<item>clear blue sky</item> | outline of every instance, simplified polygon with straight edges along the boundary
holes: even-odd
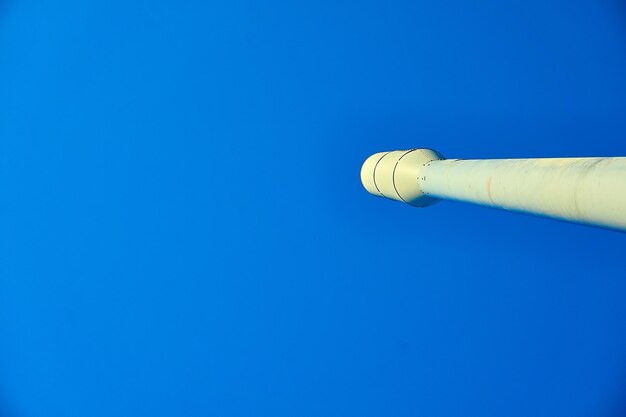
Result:
[[[386,150],[429,146],[452,158],[483,158],[626,155],[626,3],[617,0],[521,1],[166,1],[0,0],[0,415],[9,417],[246,416],[614,417],[626,414],[626,234],[448,202],[422,210],[367,195],[359,181],[360,164],[370,153]]]

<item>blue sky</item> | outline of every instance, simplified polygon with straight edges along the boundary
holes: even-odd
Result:
[[[452,158],[626,156],[626,5],[620,1],[429,2],[335,1],[298,2],[274,1],[68,1],[0,0],[0,371],[0,414],[13,417],[134,416],[622,416],[626,411],[626,242],[624,234],[450,202],[421,210],[368,195],[359,182],[359,166],[368,155],[383,150],[430,147]]]

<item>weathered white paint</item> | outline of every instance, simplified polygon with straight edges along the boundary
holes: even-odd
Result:
[[[378,164],[367,163],[363,165],[361,176],[372,180],[362,182],[368,191],[378,187],[373,194],[407,202],[419,206],[425,206],[442,199],[449,199],[602,227],[626,231],[626,157],[602,158],[557,158],[478,160],[443,160],[442,156],[432,150],[414,150],[375,154]],[[429,156],[421,156],[423,151]]]

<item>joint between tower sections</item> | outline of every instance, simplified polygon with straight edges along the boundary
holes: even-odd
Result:
[[[427,195],[420,189],[419,180],[423,168],[430,162],[444,159],[443,155],[431,149],[418,148],[409,150],[384,152],[377,153],[366,159],[362,166],[361,173],[361,181],[365,189],[371,194],[407,203],[417,207],[425,207],[437,203],[439,199]]]

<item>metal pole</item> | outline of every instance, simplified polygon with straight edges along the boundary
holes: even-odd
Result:
[[[476,160],[444,159],[442,155],[429,149],[415,149],[407,151],[382,152],[373,155],[364,162],[361,172],[363,186],[372,194],[401,201],[420,207],[428,206],[442,199],[454,200],[607,228],[626,231],[626,157],[598,158],[553,158]]]

